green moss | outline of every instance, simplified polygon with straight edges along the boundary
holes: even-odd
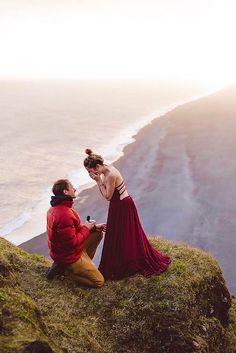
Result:
[[[0,322],[0,339],[1,353],[19,353],[33,341],[36,345],[39,353],[42,346],[56,353],[87,353],[188,353],[203,352],[220,353],[235,353],[236,341],[236,308],[234,299],[231,307],[231,299],[226,287],[221,271],[215,259],[201,251],[182,244],[174,245],[161,238],[151,238],[153,245],[162,251],[168,253],[172,260],[169,270],[160,276],[154,276],[148,279],[138,275],[116,282],[109,281],[100,289],[85,289],[80,287],[70,279],[47,281],[44,274],[51,263],[42,256],[28,254],[0,238],[0,261],[3,265],[4,272],[0,300],[0,308],[2,315]]]
[[[4,293],[2,292],[0,292],[0,301],[5,301],[6,298]]]
[[[171,266],[170,271],[177,273],[175,274],[180,274],[185,272],[186,270],[186,263],[184,263],[184,262],[180,260],[176,260],[174,264]]]
[[[30,255],[31,259],[32,259],[42,263],[46,262],[45,261],[45,257],[37,254],[32,254]]]
[[[236,301],[235,297],[232,301],[232,305],[229,312],[229,331],[230,341],[233,348],[234,346],[234,350],[231,351],[236,352]]]

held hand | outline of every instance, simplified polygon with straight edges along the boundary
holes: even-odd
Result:
[[[106,232],[106,224],[98,224],[95,226],[96,230]]]

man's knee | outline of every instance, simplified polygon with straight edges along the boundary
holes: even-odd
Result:
[[[102,287],[105,281],[103,276],[101,272],[97,269],[93,262],[90,259],[86,253],[82,253],[81,258],[74,263],[68,266],[68,269],[76,280],[81,281],[81,279],[90,282],[90,286],[97,287],[97,288]]]
[[[87,278],[95,285],[93,286],[98,288],[103,286],[105,281],[105,280],[101,272],[97,269],[93,271],[92,271],[89,273]]]
[[[105,282],[104,278],[102,274],[99,274],[101,275],[97,278],[96,279],[94,282],[95,287],[99,288],[103,286]]]

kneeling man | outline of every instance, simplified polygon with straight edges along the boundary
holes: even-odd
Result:
[[[72,208],[75,197],[75,189],[69,180],[62,179],[55,182],[52,189],[54,196],[51,197],[51,207],[47,213],[47,236],[50,255],[54,262],[51,271],[51,275],[56,267],[65,267],[66,273],[73,274],[73,278],[83,285],[91,287],[100,287],[104,284],[104,280],[103,276],[92,261],[98,246],[102,238],[102,232],[105,228],[105,225],[95,225],[95,222],[87,222],[84,224],[81,223],[78,213]]]

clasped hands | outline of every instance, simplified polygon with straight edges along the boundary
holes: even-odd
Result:
[[[85,226],[91,231],[100,231],[105,232],[106,230],[106,224],[102,223],[103,224],[96,224],[96,222],[94,221],[91,222],[90,220],[90,222],[86,221]]]

